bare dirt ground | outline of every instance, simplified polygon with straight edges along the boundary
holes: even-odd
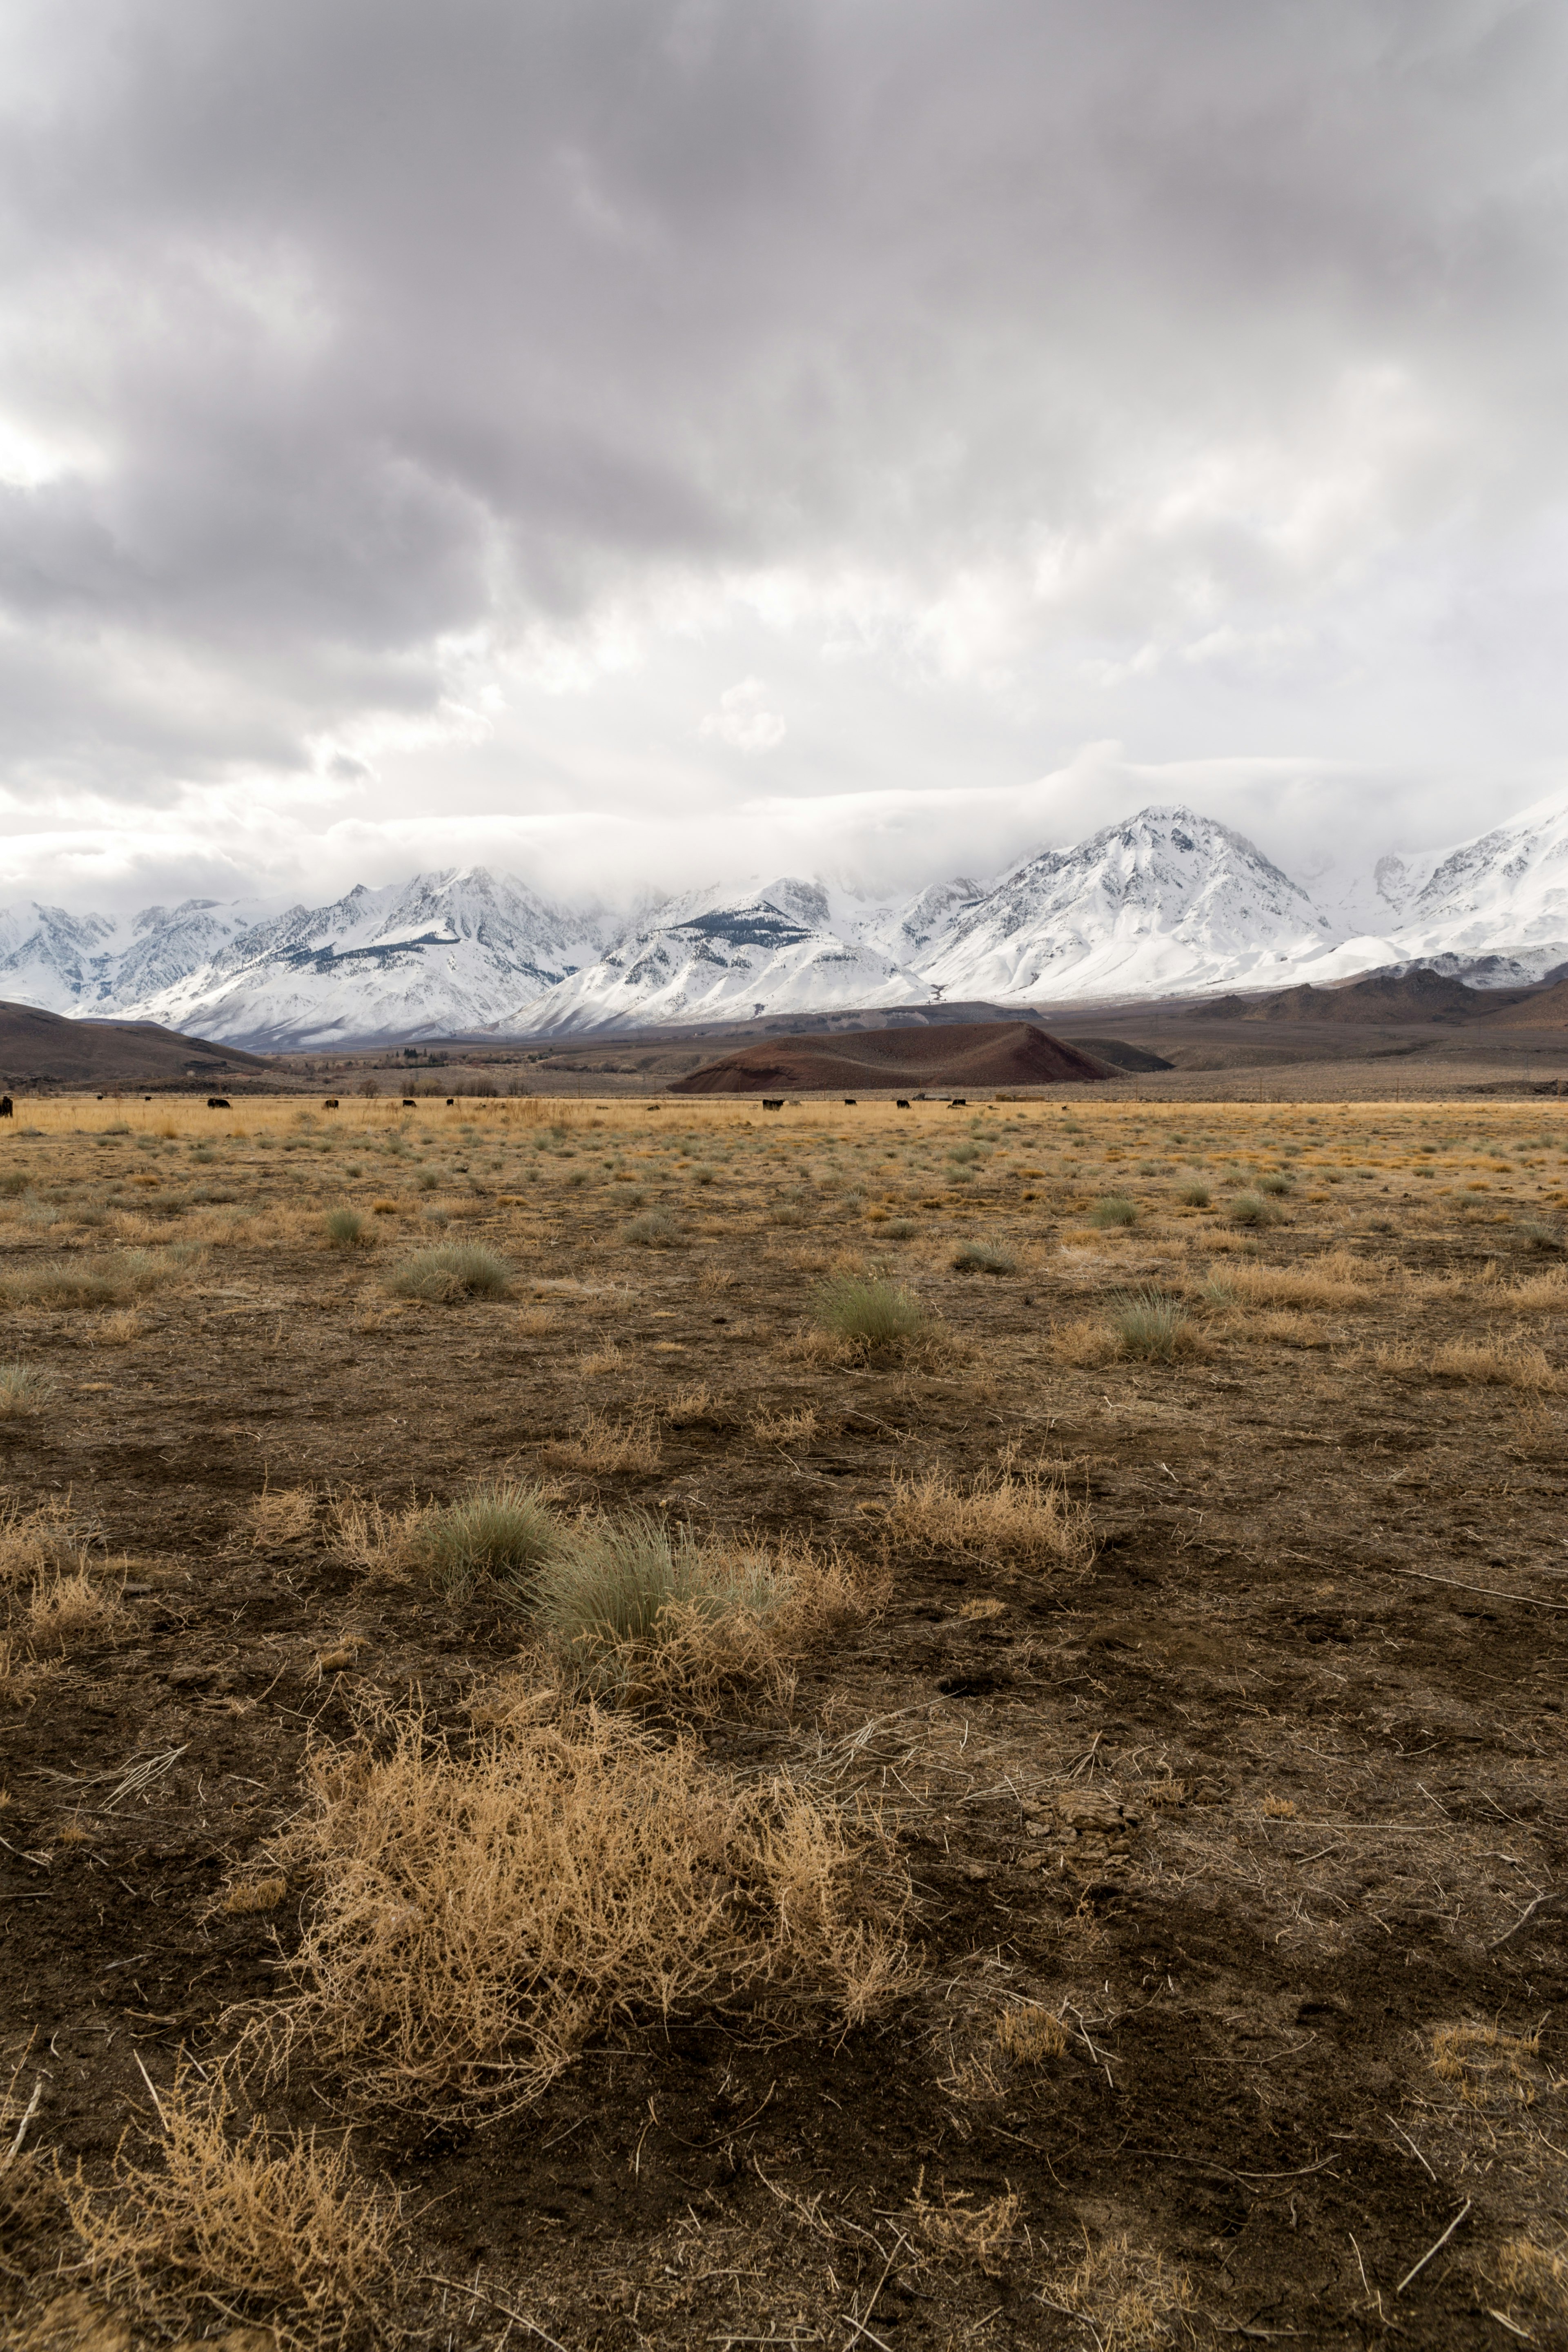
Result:
[[[0,2320],[29,2352],[220,2340],[236,2352],[342,2337],[465,2346],[1148,2347],[1192,2342],[1475,2346],[1568,2342],[1568,2147],[1561,2020],[1568,1976],[1562,1400],[1568,1371],[1568,1123],[1558,1103],[1134,1103],[1086,1089],[1070,1103],[760,1109],[747,1101],[196,1106],[23,1101],[0,1139],[0,1469],[9,1631],[0,1695]],[[468,1756],[502,1689],[560,1690],[548,1645],[520,1599],[481,1578],[464,1597],[364,1538],[366,1504],[395,1517],[502,1478],[539,1482],[559,1518],[643,1509],[697,1538],[836,1551],[863,1601],[776,1673],[638,1709],[646,1743],[733,1796],[795,1789],[909,1892],[887,1915],[904,1960],[865,2009],[679,1991],[589,2030],[552,2080],[498,2112],[377,2103],[349,2060],[244,2075],[205,2156],[178,2142],[241,2027],[302,1987],[290,1963],[339,1886],[278,1841],[311,1809],[302,1773],[332,1745],[363,1778],[416,1706],[428,1739]],[[858,1355],[821,1334],[824,1285],[879,1273],[926,1310],[918,1339]],[[403,2200],[349,2289],[316,2292],[308,2221],[363,2190]],[[244,2149],[319,2166],[291,2206],[279,2169],[247,2173],[251,2253],[281,2212],[300,2259],[289,2291],[213,2223]],[[393,1288],[411,1253],[460,1238],[506,1260],[507,1296],[421,1304]],[[1032,1555],[1007,1511],[1052,1494],[1085,1540]],[[364,1219],[358,1243],[330,1243],[325,1214],[347,1204]],[[336,2205],[318,2174],[345,2150]]]

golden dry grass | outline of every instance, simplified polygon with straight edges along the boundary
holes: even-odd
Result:
[[[1497,2262],[1498,2284],[1511,2296],[1521,2299],[1529,2308],[1531,2315],[1551,2327],[1553,2323],[1568,2322],[1568,2246],[1546,2247],[1527,2234],[1510,2237],[1501,2246]],[[1560,2341],[1555,2334],[1544,2340]]]
[[[274,1871],[239,1879],[226,1891],[218,1906],[224,1913],[233,1916],[246,1916],[270,1911],[278,1906],[287,1892],[288,1882],[284,1873]]]
[[[219,2090],[185,2072],[157,2096],[157,2126],[145,2157],[134,2157],[122,2140],[107,2187],[90,2188],[79,2173],[62,2185],[86,2273],[154,2323],[165,2326],[195,2303],[222,2312],[275,2318],[308,2342],[338,2344],[374,2339],[397,2293],[399,2211],[396,2196],[367,2188],[356,2173],[346,2144],[330,2146],[300,2132],[274,2140],[259,2118],[237,2132],[229,2102]]]
[[[1298,1266],[1288,1267],[1237,1256],[1227,1256],[1223,1265],[1213,1269],[1209,1281],[1237,1304],[1282,1307],[1351,1307],[1364,1304],[1375,1295],[1377,1286],[1367,1265],[1344,1250],[1336,1250]]]
[[[994,2028],[993,2040],[998,2053],[1015,2064],[1037,2065],[1065,2055],[1070,2043],[1067,2029],[1059,2019],[1037,2005],[1013,2002],[1003,2011]]]
[[[314,1530],[316,1500],[314,1489],[303,1486],[283,1489],[265,1489],[246,1509],[244,1519],[253,1548],[265,1549],[308,1538]]]
[[[858,2021],[907,1984],[910,1965],[901,1925],[909,1883],[877,1828],[823,1807],[784,1780],[749,1789],[707,1765],[687,1739],[665,1743],[596,1707],[563,1708],[556,1694],[514,1680],[490,1696],[488,1731],[463,1755],[411,1716],[388,1726],[384,1738],[314,1750],[307,1765],[310,1813],[286,1839],[279,1854],[316,1892],[280,1997],[243,2020],[242,2061],[265,2079],[308,2054],[363,2102],[426,2114],[446,2106],[489,2113],[530,2101],[569,2063],[589,2035],[672,2012],[731,2008],[760,1995]]]
[[[1096,1315],[1068,1318],[1053,1328],[1048,1339],[1049,1352],[1059,1361],[1085,1370],[1110,1364],[1121,1351],[1117,1336],[1104,1318]]]
[[[751,1433],[759,1443],[786,1446],[807,1445],[818,1433],[819,1420],[816,1408],[807,1406],[773,1413],[764,1412],[752,1417],[749,1424]]]
[[[28,1638],[38,1650],[63,1650],[86,1640],[100,1639],[114,1632],[126,1613],[118,1590],[95,1580],[82,1566],[69,1571],[47,1575],[34,1587],[22,1619]]]
[[[1039,1471],[1005,1469],[965,1485],[936,1472],[905,1480],[895,1479],[887,1525],[894,1548],[1000,1554],[1037,1566],[1050,1561],[1080,1568],[1093,1557],[1093,1538],[1087,1509],[1071,1499],[1063,1486]]]
[[[972,2262],[989,2276],[1000,2276],[1006,2266],[1006,2258],[1020,2237],[1022,2199],[1010,2189],[977,2204],[972,2191],[942,2191],[936,2200],[925,2195],[923,2167],[905,2216],[913,2232],[934,2252]]]
[[[1374,1347],[1372,1360],[1380,1370],[1414,1380],[1447,1380],[1473,1385],[1500,1386],[1535,1394],[1557,1390],[1562,1379],[1542,1347],[1518,1334],[1491,1334],[1480,1339],[1458,1338],[1429,1348],[1415,1342],[1396,1342]]]
[[[1153,2250],[1136,2244],[1129,2234],[1121,2232],[1086,2245],[1083,2260],[1072,2270],[1057,2272],[1047,2281],[1039,2299],[1050,2308],[1088,2322],[1100,2352],[1155,2352],[1189,2332],[1184,2324],[1196,2306],[1189,2275]]]
[[[611,1475],[631,1471],[647,1472],[658,1467],[660,1453],[659,1434],[653,1413],[646,1408],[619,1422],[592,1408],[583,1414],[576,1433],[552,1441],[549,1450],[551,1459],[563,1466],[596,1475]]]

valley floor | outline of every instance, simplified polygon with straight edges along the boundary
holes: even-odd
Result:
[[[1100,2347],[1563,2343],[1568,2327],[1568,1901],[1563,1401],[1568,1386],[1568,1108],[1555,1101],[1142,1102],[1089,1092],[1058,1103],[759,1108],[748,1100],[158,1105],[25,1100],[0,1135],[0,1591],[10,1622],[0,1642],[0,2315],[28,2352],[221,2341],[233,2352],[328,2341],[479,2346]],[[669,1558],[719,1564],[693,1603],[580,1664],[527,1578],[442,1548],[467,1497],[510,1485],[566,1549],[651,1521]],[[502,1260],[494,1297],[438,1295],[467,1244]],[[855,1283],[906,1297],[885,1344],[856,1337]],[[561,1841],[522,1870],[545,1814]],[[725,1649],[723,1593],[751,1630]]]

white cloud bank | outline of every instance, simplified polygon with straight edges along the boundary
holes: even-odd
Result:
[[[564,11],[478,0],[456,16],[402,0],[214,11],[201,0],[22,0],[0,38],[0,887],[80,903],[275,888],[314,897],[472,855],[580,892],[805,863],[911,882],[1004,859],[1174,793],[1254,834],[1294,871],[1470,833],[1568,777],[1559,672],[1567,574],[1566,16],[1541,0],[589,0]]]

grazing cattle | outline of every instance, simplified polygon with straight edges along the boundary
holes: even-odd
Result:
[[[845,1107],[857,1107],[857,1098],[846,1097],[844,1100]]]
[[[339,1098],[333,1097],[324,1099],[323,1108],[330,1110],[337,1110],[340,1107]]]
[[[784,1107],[782,1098],[762,1098],[762,1108],[767,1111],[778,1111]]]
[[[14,1108],[12,1099],[9,1095],[0,1096],[0,1118],[10,1118],[14,1116]]]
[[[958,1097],[950,1099],[948,1107],[952,1108],[959,1108],[967,1107],[966,1098]]]
[[[907,1109],[910,1108],[910,1101],[906,1098],[897,1098],[895,1107],[900,1109]]]
[[[232,1106],[227,1098],[214,1097],[207,1098],[206,1107],[210,1109],[228,1110]]]
[[[409,1097],[404,1097],[401,1104],[402,1108],[413,1108],[416,1107],[415,1098]]]
[[[455,1097],[447,1097],[446,1100],[446,1107],[454,1107]]]

